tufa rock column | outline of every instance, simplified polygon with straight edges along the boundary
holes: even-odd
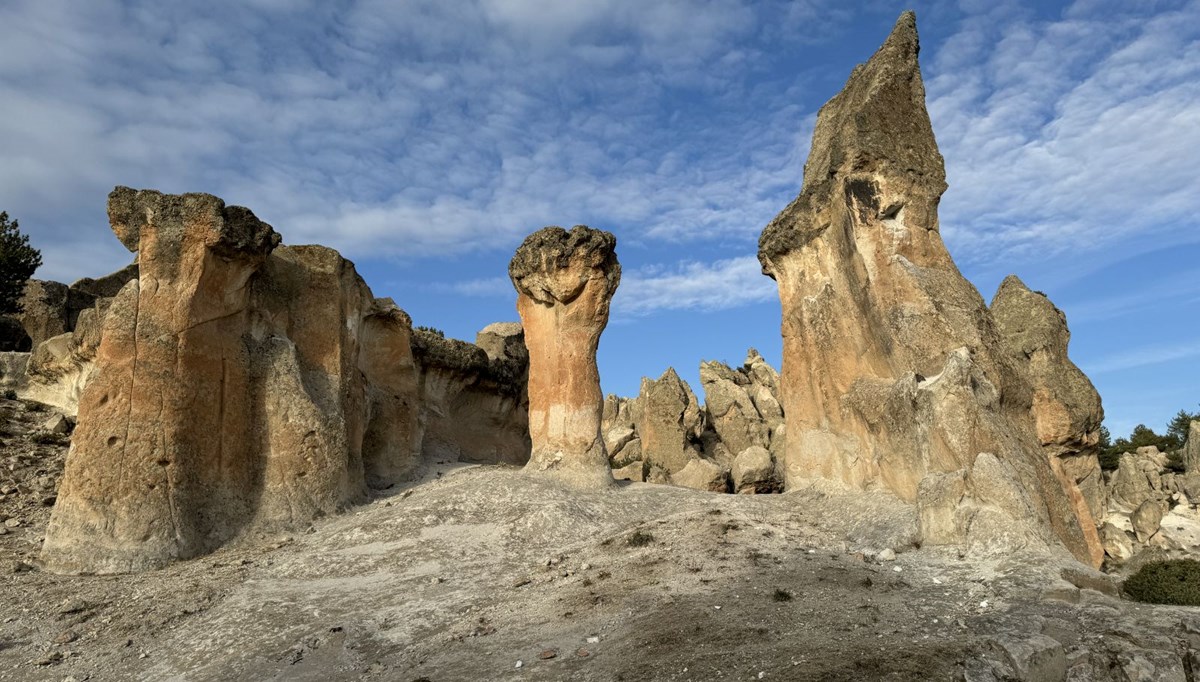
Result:
[[[529,235],[517,250],[509,266],[509,275],[518,293],[517,307],[521,318],[529,354],[528,398],[532,454],[526,470],[543,472],[577,487],[598,488],[614,482],[600,430],[603,404],[596,358],[599,339],[608,321],[611,299],[620,281],[620,268],[615,252],[616,238],[609,233],[578,225],[568,232],[560,227],[548,227]]]
[[[920,506],[924,542],[963,544],[991,553],[1027,545],[1065,546],[1080,560],[1098,564],[1096,534],[1086,535],[1074,503],[1042,451],[1031,414],[1032,390],[1024,372],[1009,357],[981,295],[958,271],[940,236],[937,209],[947,181],[928,114],[918,59],[919,45],[914,14],[906,11],[872,59],[854,69],[844,88],[820,109],[800,195],[762,231],[758,254],[764,273],[777,281],[782,305],[783,364],[780,389],[787,432],[782,464],[789,489],[820,480],[853,489],[889,491]]]

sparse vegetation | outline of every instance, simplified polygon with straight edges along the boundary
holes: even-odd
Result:
[[[1200,606],[1200,561],[1187,559],[1148,563],[1123,583],[1123,588],[1127,595],[1137,601],[1149,603],[1194,606]]]
[[[33,433],[30,437],[31,442],[44,445],[62,445],[69,442],[68,437],[62,434],[54,433],[46,431],[38,431]]]
[[[10,220],[7,212],[0,211],[0,315],[12,314],[21,312],[20,300],[23,295],[26,283],[42,263],[40,251],[30,246],[28,236],[21,234],[17,220]]]
[[[1167,470],[1179,473],[1186,469],[1180,451],[1185,444],[1191,420],[1200,419],[1200,412],[1191,413],[1185,410],[1181,410],[1169,421],[1165,435],[1160,435],[1142,423],[1135,426],[1130,435],[1113,440],[1110,431],[1105,427],[1101,427],[1098,445],[1100,449],[1099,458],[1101,468],[1105,470],[1115,470],[1119,464],[1119,458],[1122,453],[1136,451],[1139,447],[1153,446],[1168,455]]]
[[[793,596],[790,592],[783,589],[777,589],[773,592],[773,600],[777,602],[787,602],[792,600]]]
[[[654,542],[654,536],[650,533],[643,531],[639,529],[633,532],[627,539],[627,544],[632,547],[641,547],[646,546]]]
[[[445,338],[445,333],[441,330],[433,327],[427,326],[416,326],[415,330],[427,333],[435,336],[439,338]]]

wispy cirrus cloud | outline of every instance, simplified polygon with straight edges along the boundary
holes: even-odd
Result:
[[[1200,178],[1184,150],[1200,145],[1200,3],[1193,0],[1154,7],[1106,2],[1076,2],[1059,19],[1040,22],[1012,3],[998,5],[997,16],[970,18],[927,65],[930,112],[946,159],[951,186],[942,203],[943,229],[962,261],[982,265],[1055,258],[1066,252],[1097,252],[1134,239],[1145,244],[1192,239],[1200,205]]]
[[[664,310],[683,310],[712,312],[775,299],[778,295],[774,281],[764,276],[756,256],[744,256],[709,263],[697,262],[683,262],[671,267],[656,266],[623,273],[622,282],[613,300],[613,314],[619,316],[641,316]]]

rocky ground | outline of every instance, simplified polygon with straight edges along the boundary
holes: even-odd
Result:
[[[235,679],[324,680],[716,680],[963,679],[1190,680],[1200,644],[1200,611],[1134,604],[1116,597],[1113,582],[1049,556],[987,557],[914,546],[915,520],[908,509],[885,496],[848,496],[811,491],[781,495],[720,495],[660,485],[631,483],[607,493],[576,493],[530,478],[513,468],[442,466],[424,483],[390,493],[294,536],[249,538],[238,546],[158,571],[126,576],[60,576],[38,571],[35,557],[66,448],[40,431],[52,415],[32,403],[1,402],[7,421],[0,460],[0,517],[16,519],[0,542],[0,680]]]

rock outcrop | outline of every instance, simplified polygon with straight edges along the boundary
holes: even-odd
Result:
[[[642,458],[648,468],[661,470],[663,474],[670,476],[679,473],[693,461],[700,458],[699,439],[703,425],[699,403],[687,383],[681,380],[673,368],[669,368],[657,381],[643,377],[638,400],[639,408],[635,426]]]
[[[24,346],[29,354],[24,361],[24,376],[8,379],[22,397],[54,406],[68,414],[75,414],[83,387],[92,376],[94,355],[99,343],[103,320],[113,297],[129,280],[137,278],[138,264],[134,264],[99,279],[85,278],[69,286],[53,281],[29,280],[22,300],[23,310],[19,317],[26,340]]]
[[[408,319],[388,301],[376,301],[350,262],[325,247],[281,247],[279,234],[248,211],[206,194],[169,195],[118,187],[109,197],[109,219],[120,241],[139,255],[140,278],[127,282],[111,302],[95,356],[95,375],[84,387],[72,449],[41,554],[48,569],[65,572],[117,572],[144,569],[206,552],[249,532],[292,531],[365,496],[368,475],[383,480],[404,469],[411,452],[391,445],[411,441],[415,381],[407,379]]]
[[[1037,435],[1044,451],[1071,494],[1083,496],[1093,523],[1102,518],[1104,511],[1103,483],[1098,458],[1098,443],[1104,415],[1099,394],[1088,378],[1068,357],[1069,332],[1065,315],[1043,293],[1031,291],[1016,275],[1010,275],[1002,283],[991,303],[990,310],[1005,348],[1016,365],[1024,370],[1033,390],[1032,409]],[[1089,521],[1081,517],[1082,524]]]
[[[782,447],[783,413],[778,400],[778,373],[752,348],[743,366],[735,369],[719,362],[701,362],[700,372],[706,399],[702,406],[689,386],[671,367],[658,379],[643,378],[638,398],[606,397],[603,408],[602,433],[615,478],[664,483],[716,492],[767,493],[780,491],[782,487],[775,465],[774,448]]]
[[[614,481],[601,433],[603,401],[596,358],[600,336],[607,323],[611,299],[619,284],[621,271],[615,252],[616,241],[612,234],[578,225],[569,232],[559,227],[547,227],[527,237],[517,250],[509,266],[509,275],[518,293],[517,308],[521,318],[529,355],[528,396],[532,454],[526,469],[547,474],[572,485],[583,487],[602,487]]]
[[[1194,420],[1189,423],[1189,430],[1183,453],[1183,460],[1187,471],[1192,472],[1200,472],[1200,420]]]
[[[454,461],[477,463],[524,465],[529,459],[531,446],[528,430],[528,405],[525,388],[529,360],[520,324],[502,323],[488,326],[478,334],[476,344],[448,338],[427,329],[413,332],[412,347],[418,369],[417,379],[420,415],[419,448],[425,460]]]
[[[800,195],[763,230],[758,247],[763,272],[777,281],[782,304],[783,366],[780,389],[787,433],[782,465],[789,489],[822,479],[853,488],[887,490],[922,507],[922,522],[943,521],[939,527],[922,527],[924,539],[960,543],[994,552],[1020,545],[1066,546],[1078,559],[1098,565],[1104,553],[1094,525],[1078,520],[1082,500],[1071,500],[1041,449],[1031,415],[1032,391],[1022,372],[1003,351],[997,328],[980,294],[958,271],[938,234],[937,205],[946,187],[944,168],[925,106],[914,14],[904,13],[881,48],[820,111]],[[922,501],[923,491],[939,497]]]

